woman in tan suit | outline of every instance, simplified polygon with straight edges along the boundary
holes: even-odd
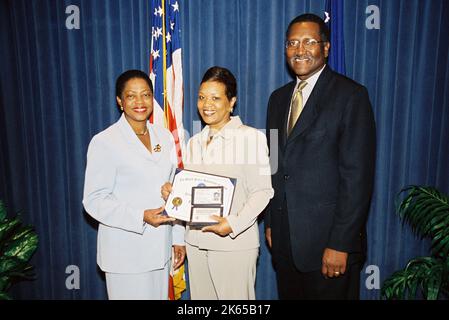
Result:
[[[237,97],[236,79],[229,70],[221,67],[211,67],[204,75],[199,89],[197,105],[199,113],[206,124],[203,130],[189,140],[184,165],[186,169],[230,177],[237,179],[236,187],[230,215],[226,217],[213,216],[217,224],[200,228],[187,226],[186,237],[191,299],[255,299],[256,264],[259,251],[259,236],[257,218],[273,196],[270,175],[267,144],[265,135],[254,128],[244,125],[238,116],[231,116]],[[172,186],[168,184],[163,187],[163,195],[166,200]]]

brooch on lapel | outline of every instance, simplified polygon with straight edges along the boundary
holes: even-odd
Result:
[[[161,150],[161,147],[158,143],[154,148],[153,151],[158,152],[162,151]]]

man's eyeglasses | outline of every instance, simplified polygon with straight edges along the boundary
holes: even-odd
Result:
[[[325,41],[318,41],[314,39],[304,39],[302,42],[304,49],[309,50],[313,49],[318,43],[327,42]],[[301,41],[299,40],[287,40],[285,43],[285,47],[287,50],[291,50],[299,48]]]

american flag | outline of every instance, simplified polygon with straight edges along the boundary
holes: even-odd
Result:
[[[175,140],[178,158],[178,166],[182,168],[182,150],[184,147],[184,130],[182,121],[183,117],[183,85],[180,28],[179,1],[173,0],[152,0],[152,35],[150,61],[150,77],[154,86],[153,112],[150,121],[156,124],[162,125],[170,130]],[[186,286],[184,278],[184,265],[178,269],[170,271],[169,288],[169,300],[179,299]]]
[[[183,117],[183,81],[182,70],[181,39],[179,5],[180,0],[152,0],[152,34],[150,64],[150,77],[154,86],[153,114],[149,120],[153,123],[161,125],[169,129],[172,133],[176,143],[178,158],[178,166],[182,168],[182,150],[184,147],[184,130],[182,121]]]

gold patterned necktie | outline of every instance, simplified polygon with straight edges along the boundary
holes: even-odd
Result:
[[[301,81],[298,87],[295,91],[291,104],[291,108],[290,115],[288,123],[288,127],[287,132],[289,136],[291,133],[302,111],[303,107],[303,99],[302,92],[303,88],[307,85],[307,81]]]

